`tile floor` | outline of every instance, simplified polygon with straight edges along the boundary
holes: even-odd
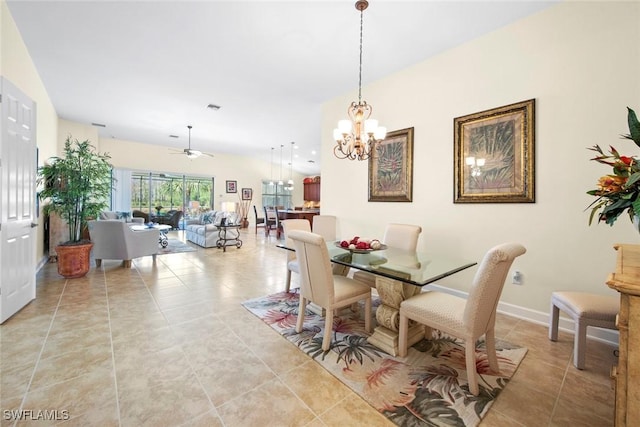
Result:
[[[283,250],[275,248],[275,237],[255,236],[252,229],[243,233],[243,248],[229,248],[226,253],[214,248],[195,252],[158,256],[155,265],[150,257],[135,259],[132,269],[123,269],[116,261],[105,261],[100,269],[93,268],[85,278],[66,281],[57,275],[55,263],[46,265],[38,274],[37,299],[0,327],[1,343],[0,425],[14,425],[7,410],[33,410],[31,418],[37,418],[38,411],[59,411],[48,413],[69,419],[59,423],[65,426],[379,426],[392,424],[318,365],[241,306],[241,301],[282,290],[285,275]],[[591,340],[588,345],[587,369],[579,372],[572,364],[572,335],[562,332],[558,343],[548,341],[546,327],[499,314],[496,336],[529,348],[529,352],[507,388],[493,406],[481,426],[612,426],[614,395],[608,373],[615,361],[612,347]],[[50,425],[42,421],[21,421],[15,425]]]

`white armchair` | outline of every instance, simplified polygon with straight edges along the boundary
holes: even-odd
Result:
[[[144,256],[151,255],[155,258],[158,251],[159,233],[158,229],[147,229],[139,231],[135,231],[130,228],[129,224],[119,220],[102,220],[98,221],[89,221],[88,224],[91,241],[93,242],[93,254],[96,262],[96,266],[100,267],[102,259],[122,259],[124,268],[130,268],[132,259]]]

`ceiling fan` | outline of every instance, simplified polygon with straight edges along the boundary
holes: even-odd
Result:
[[[209,156],[210,157],[214,157],[214,155],[209,153],[202,152],[198,150],[195,150],[191,149],[191,132],[192,126],[188,124],[189,134],[189,140],[188,147],[181,151],[173,149],[172,150],[176,151],[171,154],[185,154],[188,158],[193,159],[197,158],[203,155]]]

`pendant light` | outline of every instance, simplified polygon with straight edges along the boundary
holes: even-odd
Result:
[[[271,186],[275,185],[273,178],[273,165],[274,147],[271,147],[271,164],[270,162],[271,167],[270,180],[269,185]]]
[[[374,154],[377,144],[386,137],[386,128],[378,125],[378,121],[370,118],[372,111],[372,106],[362,99],[362,86],[363,18],[363,12],[368,6],[367,0],[358,0],[355,4],[356,9],[360,12],[360,44],[358,93],[358,102],[352,102],[347,111],[349,118],[338,122],[338,126],[334,131],[334,137],[336,144],[334,147],[334,154],[338,159],[361,160],[367,160]]]
[[[290,160],[290,164],[289,162],[290,170],[290,176],[288,182],[287,190],[292,191],[293,191],[294,187],[294,182],[292,178],[292,173],[293,155],[293,151],[295,143],[296,142],[291,141]]]
[[[282,186],[284,184],[282,178],[282,160],[283,148],[283,144],[281,144],[280,162],[280,171],[278,185]]]

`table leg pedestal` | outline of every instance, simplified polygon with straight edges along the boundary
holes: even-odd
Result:
[[[393,356],[398,355],[399,310],[401,302],[408,298],[417,294],[421,291],[420,287],[403,283],[403,282],[379,276],[376,276],[376,288],[380,298],[381,303],[376,312],[376,319],[379,325],[374,329],[374,333],[369,337],[368,342],[372,344]],[[415,323],[409,325],[407,341],[410,346],[421,340],[424,336],[424,330],[423,326]]]

